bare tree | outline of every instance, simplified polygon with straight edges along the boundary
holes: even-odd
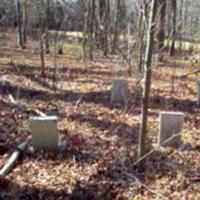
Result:
[[[166,16],[166,0],[160,0],[159,3],[158,8],[159,6],[159,21],[157,35],[157,39],[158,43],[157,46],[159,53],[159,60],[162,60],[162,53],[164,49],[165,35],[165,24],[166,18],[165,20]]]
[[[109,38],[110,30],[110,0],[99,0],[99,5],[98,20],[97,19],[98,23],[97,29],[98,33],[98,39],[99,45],[103,52],[104,56],[108,56],[107,55],[110,50],[110,42]]]
[[[83,54],[85,59],[86,57],[86,46],[88,46],[88,49],[89,59],[93,60],[94,40],[94,23],[95,13],[96,7],[95,0],[88,0],[87,3],[86,7],[85,20],[84,32],[83,47]]]
[[[44,48],[44,35],[42,35],[40,39],[40,53],[41,67],[42,71],[41,69],[41,76],[44,77],[45,77],[45,63]]]
[[[177,13],[176,15],[177,5],[177,1],[175,0],[171,0],[171,5],[173,16],[172,18],[173,22],[172,28],[171,39],[172,40],[170,48],[169,55],[172,56],[175,54],[175,48],[176,32],[176,19]]]
[[[16,23],[16,46],[19,47],[23,47],[23,42],[22,27],[22,15],[21,8],[21,4],[19,0],[15,0],[15,7]]]
[[[119,24],[120,12],[121,0],[117,0],[115,12],[116,12],[115,15],[115,19],[114,30],[113,45],[113,52],[115,52],[116,46],[118,44],[119,40]]]
[[[146,153],[146,149],[145,142],[146,144],[147,125],[148,111],[149,103],[149,99],[151,80],[151,64],[153,49],[154,42],[155,24],[155,19],[157,8],[157,6],[158,0],[152,0],[151,7],[149,22],[149,27],[147,35],[147,42],[145,59],[144,66],[144,85],[142,101],[142,107],[141,122],[140,131],[139,142],[138,155],[138,159],[142,158],[145,154]],[[142,161],[141,164],[143,163]]]
[[[46,0],[46,13],[45,28],[45,39],[46,53],[48,54],[50,53],[49,40],[49,28],[50,14],[50,0]]]

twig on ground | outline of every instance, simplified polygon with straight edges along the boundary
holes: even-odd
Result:
[[[162,194],[153,190],[139,180],[140,179],[135,176],[135,175],[125,172],[123,172],[124,175],[134,180],[136,180],[134,181],[140,185],[153,194],[163,199],[168,200],[168,198]]]
[[[34,108],[30,108],[27,104],[23,103],[18,103],[10,93],[8,96],[10,100],[12,103],[23,111],[27,111],[30,110],[36,114],[40,116],[47,116],[45,113],[39,110]]]
[[[139,163],[145,159],[150,155],[156,151],[158,150],[158,148],[162,148],[161,146],[166,144],[170,141],[176,137],[180,136],[181,133],[177,134],[169,138],[162,143],[161,143],[159,147],[157,148],[156,148],[154,147],[151,151],[147,153],[136,161],[134,164],[135,166],[139,164]]]

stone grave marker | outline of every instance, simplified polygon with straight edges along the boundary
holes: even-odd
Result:
[[[113,83],[111,91],[111,103],[126,103],[128,100],[128,82],[124,79],[115,79],[113,82]]]
[[[44,150],[58,150],[58,134],[57,121],[57,117],[55,116],[47,116],[43,117],[31,117],[30,120],[30,126],[32,133],[32,141],[33,147],[35,151]]]
[[[158,145],[161,146],[171,146],[175,147],[181,144],[181,135],[174,137],[176,134],[180,134],[182,130],[184,122],[184,113],[180,112],[160,112],[160,125],[159,130]],[[168,139],[169,141],[165,143]],[[169,139],[169,138],[173,138],[174,139]]]

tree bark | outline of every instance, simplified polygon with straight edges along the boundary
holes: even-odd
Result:
[[[17,24],[16,22],[16,37],[17,43],[16,41],[16,46],[19,47],[23,48],[23,43],[22,28],[22,17],[21,6],[21,2],[20,4],[19,0],[15,0],[15,6],[16,20]]]
[[[44,50],[44,45],[43,34],[40,39],[40,53],[41,67],[41,76],[44,77],[45,77],[45,65]]]
[[[149,22],[149,27],[147,35],[147,42],[144,67],[145,72],[144,73],[144,85],[142,101],[142,107],[141,122],[139,139],[138,158],[139,159],[140,159],[145,155],[146,151],[146,144],[147,124],[148,113],[149,101],[150,88],[151,80],[151,65],[154,42],[155,24],[155,18],[157,10],[157,4],[158,0],[152,0],[151,7]],[[139,164],[143,164],[144,163],[144,159],[143,161]]]
[[[159,54],[163,54],[162,53],[164,49],[165,35],[165,29],[166,13],[166,0],[160,0],[159,3],[159,12],[160,10],[159,15],[159,23],[157,35],[157,39],[158,43],[157,47],[159,52]]]
[[[176,15],[177,5],[177,1],[175,0],[171,0],[171,4],[173,16],[172,19],[173,17],[173,25],[171,37],[172,42],[171,43],[169,54],[170,56],[174,56],[175,52],[175,48],[176,32]]]
[[[45,42],[46,50],[46,54],[49,54],[50,53],[49,40],[49,27],[50,13],[50,0],[47,0],[46,5],[47,6],[46,9],[46,18],[45,27],[46,25],[45,30]]]
[[[94,25],[95,13],[96,7],[95,0],[91,0],[90,12],[91,12],[90,16],[89,29],[89,57],[92,61],[94,59],[94,55],[93,57],[94,53]]]
[[[83,52],[83,57],[85,60],[87,56],[86,47],[88,39],[88,31],[89,17],[90,1],[91,0],[86,0],[85,2],[84,0],[85,10],[86,10],[84,14],[84,23],[83,38],[82,46]]]
[[[110,0],[99,0],[99,9],[100,27],[100,34],[101,32],[100,39],[101,48],[103,51],[104,56],[107,56],[109,51],[110,51],[110,43],[109,39],[110,27]]]
[[[117,0],[116,11],[115,17],[114,32],[113,42],[113,46],[112,50],[114,54],[115,52],[116,46],[118,45],[119,39],[119,24],[120,10],[120,0]]]
[[[145,30],[146,30],[145,24],[145,20],[147,17],[147,4],[146,0],[143,0],[143,6],[144,14],[142,11],[140,14],[140,19],[138,35],[139,41],[139,54],[138,58],[139,57],[138,67],[138,71],[140,74],[143,70],[143,53],[145,44],[144,43]]]
[[[53,88],[55,93],[57,90],[57,73],[58,69],[56,68],[58,68],[57,55],[57,44],[58,40],[57,42],[58,38],[58,33],[56,30],[54,38],[54,68],[53,83]]]
[[[181,0],[180,9],[180,21],[179,36],[179,40],[180,44],[179,47],[179,51],[182,52],[182,40],[183,26],[183,2],[184,4],[183,0]]]
[[[27,17],[28,19],[27,6],[27,1],[24,1],[23,4],[23,18],[22,16],[23,20],[23,40],[24,48],[27,42],[27,24],[28,20]]]

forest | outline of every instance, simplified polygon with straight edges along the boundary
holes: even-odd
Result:
[[[200,200],[200,11],[200,0],[0,0],[0,200],[139,200]]]

